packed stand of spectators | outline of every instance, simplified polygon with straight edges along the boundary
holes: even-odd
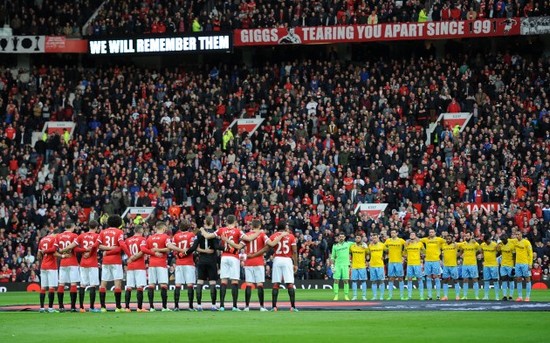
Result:
[[[81,30],[83,26],[103,1],[101,0],[11,0],[0,3],[0,27],[7,24],[12,30],[14,35],[56,35],[65,36],[73,38],[81,36]]]
[[[550,15],[550,6],[547,0],[518,1],[514,0],[486,0],[428,1],[410,0],[399,3],[393,0],[367,1],[363,0],[305,1],[280,0],[266,1],[245,0],[237,1],[207,1],[189,0],[147,1],[127,0],[125,1],[109,1],[86,34],[91,35],[144,34],[229,30],[238,29],[334,25],[355,24],[372,24],[398,22],[417,22],[451,20],[470,20],[484,18],[502,18],[543,16]]]
[[[190,68],[147,69],[125,66],[91,69],[39,67],[29,71],[2,70],[0,80],[0,248],[0,269],[13,274],[10,279],[27,281],[37,265],[31,261],[40,237],[71,219],[84,228],[87,221],[122,212],[129,206],[155,206],[156,212],[145,225],[164,219],[175,225],[184,217],[201,226],[207,212],[213,215],[218,226],[228,214],[236,214],[242,226],[259,217],[268,232],[283,218],[297,233],[301,278],[331,278],[326,262],[336,234],[343,232],[349,237],[379,233],[384,237],[394,227],[403,238],[413,230],[423,237],[429,228],[448,232],[460,240],[466,231],[473,231],[477,237],[489,232],[496,240],[503,233],[520,229],[533,244],[536,259],[547,279],[550,250],[550,121],[548,92],[550,85],[550,61],[546,58],[507,54],[495,56],[456,56],[439,59],[371,60],[356,64],[325,60],[288,61],[282,64],[266,63],[253,68],[225,65],[211,66],[198,70]],[[443,112],[471,111],[474,117],[463,131],[437,123],[430,146],[425,145],[424,128]],[[47,120],[68,120],[76,122],[75,136],[51,134],[31,145],[31,134]],[[224,129],[235,117],[264,117],[264,123],[253,135]],[[357,203],[388,202],[386,213],[378,219],[353,213]],[[498,203],[500,211],[478,209],[469,214],[465,204]],[[127,230],[131,229],[137,219],[127,219]]]
[[[112,0],[106,2],[94,19],[92,23],[87,29],[86,35],[92,36],[105,35],[142,34],[168,34],[197,31],[202,31],[198,26],[199,20],[207,17],[205,9],[206,1],[200,0],[178,0],[156,1],[128,0],[117,1]]]

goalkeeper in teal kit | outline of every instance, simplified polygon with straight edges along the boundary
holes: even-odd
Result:
[[[338,243],[334,244],[332,248],[332,252],[331,257],[333,269],[335,301],[339,299],[339,285],[341,279],[344,285],[344,299],[349,301],[349,282],[350,254],[351,256],[350,249],[354,242],[346,242],[346,237],[343,233],[338,236]]]

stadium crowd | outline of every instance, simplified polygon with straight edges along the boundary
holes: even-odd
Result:
[[[171,0],[163,1],[140,1],[134,0],[116,1],[84,0],[74,1],[28,0],[16,0],[0,4],[0,25],[6,24],[11,27],[15,35],[61,35],[70,37],[131,34],[154,34],[186,32],[231,30],[235,29],[338,25],[347,24],[371,24],[397,22],[416,22],[450,20],[469,20],[483,18],[533,17],[550,15],[550,5],[544,0],[519,1],[513,0],[490,0],[476,1],[470,0],[442,1],[438,0],[425,2],[411,0],[400,2],[384,0],[376,1],[339,0],[335,1],[291,1],[287,0],[265,1],[246,0],[238,1]],[[85,25],[90,18],[93,19],[89,25]],[[99,9],[97,16],[91,17]]]
[[[165,220],[175,227],[185,218],[202,227],[206,214],[212,214],[217,226],[228,214],[236,214],[240,226],[246,226],[256,217],[268,233],[283,219],[294,229],[299,246],[299,279],[330,279],[329,253],[339,233],[366,238],[373,232],[386,237],[393,228],[404,238],[414,231],[423,238],[431,227],[439,234],[446,230],[459,242],[469,230],[478,238],[487,233],[495,239],[519,229],[533,245],[535,261],[541,269],[541,278],[548,278],[550,247],[550,146],[549,59],[509,53],[498,55],[453,56],[365,61],[361,63],[305,60],[245,67],[228,65],[206,66],[201,70],[181,68],[145,69],[129,66],[86,68],[41,66],[29,71],[2,69],[0,80],[1,137],[0,142],[0,281],[30,281],[39,278],[36,257],[38,239],[71,221],[84,229],[89,219],[104,220],[107,215],[122,213],[128,206],[153,206],[157,212],[145,222],[146,235],[156,220]],[[463,131],[438,121],[428,146],[424,130],[442,112],[473,112],[473,117]],[[74,134],[47,134],[32,145],[32,130],[40,130],[47,120],[73,120],[76,124]],[[253,135],[224,128],[235,118],[258,117],[266,120]],[[379,219],[353,213],[358,202],[382,202],[390,204]],[[499,210],[478,207],[469,213],[467,204],[498,203]],[[125,219],[128,233],[140,217]],[[268,258],[266,273],[269,278],[271,262]]]
[[[0,4],[0,26],[7,25],[12,29],[14,35],[55,35],[71,37],[72,38],[81,37],[81,29],[102,2],[101,0],[14,0],[10,1],[5,1]]]
[[[466,0],[452,1],[402,1],[400,5],[394,0],[366,1],[344,0],[328,1],[292,1],[288,0],[264,1],[247,0],[237,1],[144,1],[128,0],[126,1],[109,1],[94,20],[87,34],[92,35],[133,34],[154,34],[183,32],[214,31],[239,29],[356,24],[372,24],[396,22],[417,22],[449,20],[469,20],[485,18],[496,18],[529,17],[550,15],[550,7],[547,1],[502,1],[485,0],[481,1]]]

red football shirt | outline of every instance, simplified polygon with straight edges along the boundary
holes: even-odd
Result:
[[[150,255],[149,262],[149,267],[162,267],[167,268],[167,253],[161,253],[162,257],[157,257],[150,249],[156,248],[161,249],[166,248],[167,244],[170,243],[170,237],[166,234],[155,234],[147,238],[145,250],[142,245],[142,251]]]
[[[193,244],[195,239],[196,239],[196,235],[192,232],[178,232],[173,238],[173,242],[178,248],[186,250],[190,248]],[[179,256],[181,255],[178,252],[176,261],[176,265],[191,265],[191,266],[195,265],[194,261],[193,254]]]
[[[73,243],[78,243],[78,235],[75,233],[66,231],[56,236],[57,244],[59,249],[62,250],[64,249]],[[78,266],[78,261],[74,249],[65,253],[66,258],[61,259],[60,264],[61,267]]]
[[[88,232],[78,235],[78,241],[79,247],[85,250],[92,247],[89,257],[85,258],[83,255],[80,261],[80,266],[86,268],[98,267],[98,251],[97,247],[98,245],[97,241],[99,234],[92,232]]]
[[[223,236],[227,237],[237,245],[240,241],[241,237],[244,235],[241,230],[235,227],[229,228],[231,227],[222,227],[215,231],[216,237],[220,238]],[[239,251],[227,243],[223,241],[223,246],[224,250],[223,251],[222,256],[229,256],[239,258]]]
[[[129,238],[125,241],[128,248],[132,255],[133,256],[141,251],[141,247],[146,245],[146,238],[142,236],[134,236]],[[138,259],[128,263],[127,270],[146,270],[145,259],[145,255],[143,255]]]
[[[123,231],[117,228],[110,227],[104,230],[99,234],[98,240],[99,244],[109,247],[121,247],[121,242],[124,242]],[[122,264],[121,253],[109,255],[104,252],[103,257],[103,264],[109,265],[116,264]]]
[[[293,254],[291,246],[296,246],[296,240],[294,235],[290,234],[281,239],[279,243],[275,246],[275,250],[274,257],[287,257],[292,258]],[[269,237],[269,241],[274,241],[282,232],[277,232]]]
[[[268,239],[267,235],[263,232],[254,240],[246,243],[246,254],[253,254],[259,251],[264,248]],[[264,255],[260,255],[255,257],[246,259],[245,266],[264,266]],[[245,234],[248,236],[255,234],[255,231],[250,231]]]
[[[39,245],[39,250],[44,251],[41,263],[41,270],[57,270],[58,268],[57,263],[57,259],[54,254],[57,250],[57,242],[55,236],[46,236],[40,240]]]

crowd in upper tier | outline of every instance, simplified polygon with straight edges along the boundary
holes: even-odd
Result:
[[[282,219],[287,220],[298,236],[301,264],[300,277],[327,278],[325,263],[336,233],[343,232],[350,237],[378,233],[385,235],[393,227],[405,238],[413,230],[423,237],[429,228],[449,232],[459,241],[467,230],[479,237],[488,232],[496,239],[503,233],[521,229],[532,243],[538,265],[547,270],[550,256],[550,104],[547,93],[550,87],[550,60],[546,57],[505,53],[497,55],[454,55],[443,58],[371,59],[358,63],[329,60],[292,60],[279,64],[268,62],[252,67],[222,64],[193,68],[139,68],[126,65],[92,68],[37,66],[31,70],[0,70],[0,268],[6,277],[25,281],[36,270],[35,253],[39,237],[70,220],[82,226],[89,220],[124,211],[128,206],[155,206],[154,219],[166,219],[175,225],[184,217],[201,226],[206,214],[212,214],[218,225],[227,214],[236,214],[242,226],[259,217],[268,232]],[[67,120],[76,122],[75,134],[45,135],[33,144],[32,133],[49,120]],[[473,112],[473,117],[463,130],[437,121],[428,145],[425,130],[443,112]],[[264,123],[252,134],[225,129],[234,118],[263,117]],[[378,219],[354,213],[357,203],[388,202],[387,211]],[[497,210],[481,209],[487,203],[499,204]],[[126,218],[128,229],[134,224],[133,219]]]
[[[308,1],[286,0],[257,1],[253,0],[219,1],[189,0],[133,0],[111,1],[89,0],[67,1],[39,0],[15,0],[0,4],[0,23],[8,24],[15,34],[34,35],[38,34],[55,35],[63,35],[71,37],[109,35],[140,34],[156,34],[185,32],[231,30],[235,29],[333,25],[352,24],[372,24],[394,22],[416,22],[450,20],[466,20],[490,18],[533,17],[550,15],[550,5],[548,0],[480,0],[425,1],[413,0],[402,1],[384,0],[374,1],[356,0]],[[90,25],[85,25],[91,18]]]

